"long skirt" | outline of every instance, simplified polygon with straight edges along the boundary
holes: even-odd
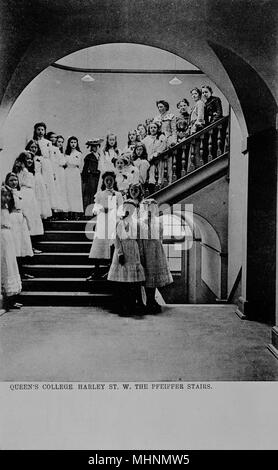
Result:
[[[43,226],[40,214],[40,211],[33,189],[25,186],[21,187],[22,199],[22,211],[26,218],[29,231],[31,235],[42,235],[44,232]]]
[[[10,214],[11,232],[14,241],[15,251],[16,257],[20,257],[33,256],[33,252],[31,240],[26,220],[22,213],[15,211]]]
[[[52,164],[49,158],[43,157],[42,160],[42,174],[43,180],[45,184],[49,201],[52,209],[58,209],[58,204],[56,190],[54,178],[54,173]]]
[[[94,203],[94,198],[97,190],[99,178],[99,174],[100,173],[90,174],[86,181],[82,183],[83,204],[84,210],[85,216],[86,214],[86,208]],[[87,215],[90,215],[90,209],[88,209],[88,211]]]
[[[47,218],[52,216],[51,206],[50,202],[45,183],[44,182],[42,175],[39,173],[35,173],[34,180],[34,187],[35,195],[37,202],[39,206],[40,214],[42,218]]]
[[[3,294],[7,296],[11,296],[16,295],[21,292],[22,287],[16,257],[14,243],[12,234],[10,229],[6,228],[1,228],[1,290]]]
[[[160,240],[154,239],[146,240],[148,239],[142,239],[138,241],[141,262],[144,267],[146,281],[144,286],[152,288],[164,286],[173,282],[173,280],[162,244]]]
[[[77,212],[82,213],[83,211],[82,190],[81,187],[81,177],[80,172],[78,168],[71,167],[67,167],[65,170],[66,190],[67,194],[68,206],[68,211],[73,212]]]
[[[66,212],[69,211],[69,205],[67,197],[66,176],[64,167],[58,166],[56,170],[56,176],[55,185],[56,189],[57,201],[58,210],[62,212]]]
[[[113,257],[112,263],[109,271],[107,279],[111,281],[118,282],[128,282],[126,283],[143,282],[145,279],[144,270],[141,264],[140,259],[140,255],[138,245],[136,240],[132,239],[121,240],[123,251],[124,259],[124,263],[122,266],[119,262],[117,250],[115,250]]]

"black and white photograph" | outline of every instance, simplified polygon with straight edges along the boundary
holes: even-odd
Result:
[[[0,376],[2,411],[1,449],[86,449],[90,448],[141,449],[276,449],[274,422],[277,426],[278,359],[277,234],[277,49],[278,2],[266,0],[0,0],[0,96],[1,219]]]

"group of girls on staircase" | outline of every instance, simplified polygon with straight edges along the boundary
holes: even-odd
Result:
[[[97,217],[95,234],[89,255],[95,266],[93,273],[86,281],[92,281],[92,286],[94,290],[94,281],[105,278],[115,283],[115,293],[117,298],[116,309],[121,315],[129,315],[133,314],[142,315],[146,313],[155,314],[161,312],[161,307],[155,299],[156,288],[163,287],[173,281],[164,251],[162,243],[163,234],[156,201],[152,199],[143,199],[144,193],[141,183],[130,184],[126,196],[120,192],[117,183],[117,175],[113,172],[107,171],[102,176],[101,190],[97,192],[93,209],[93,215]],[[103,274],[100,269],[100,265],[105,261],[109,266],[109,271]],[[142,292],[143,285],[145,290],[146,300],[146,306],[143,301]]]
[[[201,89],[195,88],[190,91],[194,106],[189,107],[189,102],[185,97],[176,104],[180,113],[178,117],[169,111],[170,107],[167,101],[159,99],[156,103],[158,114],[152,118],[148,118],[127,133],[127,143],[122,152],[118,147],[116,134],[111,132],[107,134],[103,149],[101,150],[103,139],[94,138],[85,143],[91,152],[83,158],[76,135],[69,137],[64,149],[65,140],[63,136],[53,131],[48,131],[45,122],[39,122],[34,125],[33,135],[16,159],[1,188],[2,230],[2,248],[1,255],[3,268],[1,274],[2,292],[5,298],[9,299],[9,306],[20,305],[15,297],[21,290],[20,277],[32,277],[23,270],[23,258],[41,253],[39,242],[44,230],[42,220],[51,219],[79,220],[84,214],[90,217],[92,213],[92,208],[103,207],[106,215],[107,196],[103,191],[117,191],[117,204],[128,199],[129,190],[134,185],[141,185],[143,191],[149,195],[155,191],[156,183],[161,184],[163,177],[162,165],[158,165],[158,182],[153,163],[158,156],[168,148],[222,117],[222,107],[220,98],[213,96],[211,87],[205,84]],[[104,177],[109,172],[113,180],[113,187],[107,189]],[[121,220],[121,227],[131,226],[130,216]],[[95,246],[89,256],[95,258]],[[99,214],[99,220],[106,216]],[[117,238],[117,247],[121,246]],[[102,221],[97,226],[102,227]],[[121,233],[127,233],[122,228]],[[123,247],[129,244],[124,242]],[[118,267],[119,272],[123,269]]]

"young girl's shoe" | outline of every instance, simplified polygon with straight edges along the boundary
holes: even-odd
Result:
[[[9,309],[22,309],[20,308],[24,305],[22,304],[17,302],[15,303],[9,307],[11,308]]]

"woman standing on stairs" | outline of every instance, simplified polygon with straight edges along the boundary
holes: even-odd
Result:
[[[57,201],[56,207],[57,207],[54,213],[52,220],[56,220],[62,217],[59,215],[68,211],[67,204],[64,195],[63,188],[61,183],[60,174],[61,174],[59,165],[60,163],[60,151],[57,146],[57,135],[54,131],[50,131],[46,134],[46,138],[50,141],[51,145],[50,150],[50,154],[52,165],[54,177],[55,192],[56,196],[56,203]],[[64,171],[64,167],[62,170]]]
[[[57,155],[56,166],[56,174],[57,184],[59,187],[60,198],[63,218],[65,218],[69,209],[69,204],[67,199],[66,182],[65,170],[66,166],[66,158],[64,154],[63,146],[64,142],[64,139],[62,135],[57,135],[56,146]]]
[[[26,151],[30,151],[33,155],[34,163],[34,171],[35,169],[34,178],[34,186],[35,196],[39,206],[42,219],[48,218],[52,216],[52,212],[50,202],[47,191],[45,182],[43,178],[42,171],[42,158],[40,150],[38,143],[34,140],[30,140],[27,144],[25,148]]]
[[[115,232],[117,219],[117,214],[119,209],[123,202],[122,196],[118,189],[116,181],[116,176],[114,172],[105,172],[102,176],[102,183],[101,190],[95,195],[95,203],[93,211],[93,215],[97,215],[96,229],[94,238],[91,249],[89,254],[89,258],[93,259],[95,267],[93,274],[87,279],[88,281],[99,278],[100,274],[100,264],[101,260],[106,260],[107,263],[111,258],[111,250],[112,238]]]
[[[100,156],[99,160],[98,169],[100,173],[100,176],[98,184],[98,192],[101,188],[102,182],[102,175],[106,172],[113,172],[114,170],[113,160],[118,157],[121,153],[120,149],[118,149],[117,142],[117,137],[114,133],[109,133],[106,138],[105,146]]]
[[[149,128],[150,134],[145,137],[142,142],[145,146],[147,151],[148,156],[148,160],[151,165],[149,171],[148,190],[151,195],[155,190],[156,183],[155,174],[155,165],[154,163],[159,154],[163,152],[166,148],[166,139],[165,135],[160,133],[160,126],[158,122],[151,122]],[[158,185],[162,184],[163,172],[163,162],[159,161],[157,165],[158,171]]]
[[[28,257],[33,257],[33,252],[31,240],[30,235],[28,228],[26,219],[22,212],[22,195],[20,190],[18,178],[15,173],[10,172],[6,176],[5,185],[11,193],[10,218],[11,232],[14,240],[15,252],[18,264],[19,271],[22,278],[29,279],[34,277],[22,271],[23,258]]]
[[[22,304],[17,303],[17,296],[21,291],[22,287],[16,257],[14,242],[11,230],[10,214],[9,209],[11,193],[8,189],[3,186],[1,188],[1,291],[3,295],[4,307],[7,311],[11,308],[20,308]]]
[[[73,136],[68,139],[66,150],[65,152],[66,162],[65,176],[66,184],[67,198],[69,206],[68,208],[69,212],[69,219],[73,220],[77,220],[83,212],[82,190],[81,183],[82,159],[82,154],[80,150],[78,141],[77,137]]]
[[[55,183],[54,176],[54,171],[52,163],[51,154],[51,142],[45,138],[46,130],[46,124],[42,122],[38,122],[34,126],[33,140],[37,141],[42,157],[41,161],[42,165],[42,173],[43,179],[45,183],[49,201],[50,201],[51,208],[54,212],[58,207]]]
[[[42,253],[35,246],[38,241],[38,237],[44,233],[43,225],[40,214],[40,209],[35,196],[34,187],[35,182],[34,179],[34,167],[33,156],[31,152],[26,151],[21,153],[14,163],[13,172],[17,174],[22,196],[22,211],[26,219],[32,242],[33,250],[35,254]]]
[[[87,154],[84,159],[84,164],[81,176],[82,180],[82,187],[83,201],[84,211],[85,215],[90,215],[90,206],[93,204],[95,195],[96,194],[99,180],[100,170],[99,172],[98,167],[100,156],[100,146],[103,139],[95,138],[86,142],[86,146],[90,149],[90,153]],[[85,213],[88,206],[88,214]]]

